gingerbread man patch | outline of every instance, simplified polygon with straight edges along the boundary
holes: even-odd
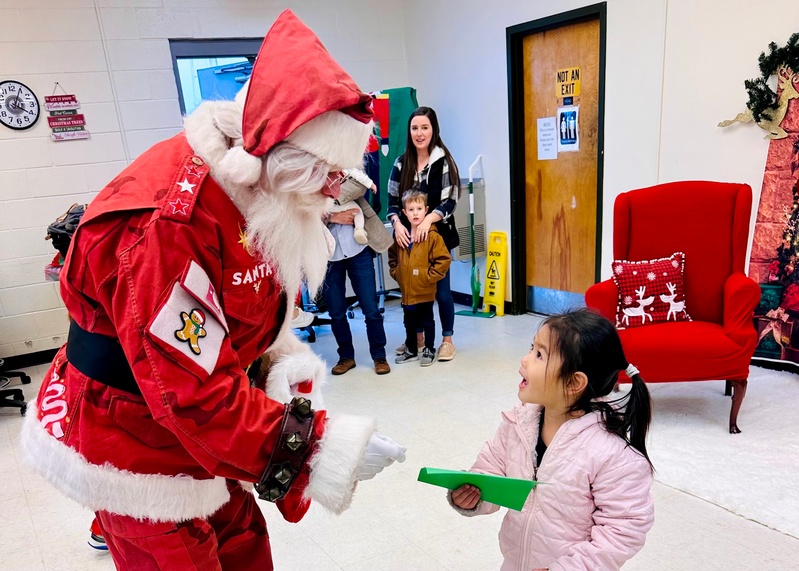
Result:
[[[205,337],[207,333],[203,326],[206,320],[204,312],[201,309],[193,308],[190,314],[184,311],[179,314],[183,322],[183,328],[175,331],[175,337],[181,341],[188,342],[191,350],[195,355],[201,355],[201,349],[199,343],[199,339]]]
[[[209,375],[215,370],[223,342],[227,334],[226,327],[220,321],[215,312],[208,307],[215,307],[210,303],[206,306],[209,282],[205,273],[200,266],[192,261],[191,272],[187,272],[183,280],[174,284],[168,298],[160,308],[147,329],[148,334],[158,346],[169,352],[189,368],[199,367]]]

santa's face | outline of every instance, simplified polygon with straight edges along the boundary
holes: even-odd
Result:
[[[341,184],[344,179],[344,174],[340,171],[331,171],[328,175],[325,184],[321,190],[322,194],[331,198],[336,199],[341,195]]]

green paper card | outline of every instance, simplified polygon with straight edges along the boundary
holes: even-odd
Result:
[[[479,488],[481,493],[481,499],[487,502],[521,511],[530,492],[539,483],[531,480],[518,479],[486,474],[424,467],[420,470],[418,481],[454,490],[465,484],[470,484]]]

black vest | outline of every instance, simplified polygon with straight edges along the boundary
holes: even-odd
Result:
[[[440,205],[441,201],[442,186],[441,185],[444,166],[446,162],[446,157],[442,157],[429,166],[429,170],[428,174],[421,182],[419,186],[419,190],[427,195],[428,209],[428,213],[431,212]],[[448,219],[436,222],[435,225],[438,232],[442,237],[448,250],[452,250],[458,247],[460,243],[459,235],[455,224],[454,210],[453,213]],[[401,210],[400,215],[401,222],[408,228],[410,228],[410,224]],[[460,189],[456,186],[452,191],[457,193]]]

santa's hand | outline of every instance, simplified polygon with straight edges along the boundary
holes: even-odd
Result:
[[[358,476],[358,480],[367,480],[372,478],[386,467],[390,465],[395,461],[400,462],[404,462],[406,458],[405,456],[406,448],[400,445],[390,438],[375,431],[371,436],[367,444],[363,463]]]

